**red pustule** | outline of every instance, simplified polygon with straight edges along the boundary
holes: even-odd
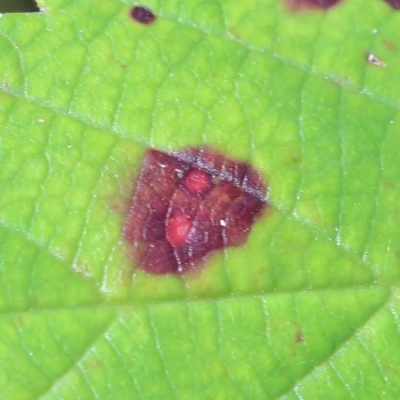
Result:
[[[201,193],[206,191],[206,190],[211,188],[212,184],[212,180],[210,175],[198,169],[191,169],[184,179],[184,185],[190,192],[195,193]]]
[[[190,230],[192,226],[192,222],[191,219],[184,215],[176,215],[169,217],[166,221],[166,237],[169,242],[172,246],[176,248],[182,246],[186,242],[189,235]]]

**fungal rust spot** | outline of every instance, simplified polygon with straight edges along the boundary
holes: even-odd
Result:
[[[400,10],[400,0],[383,0],[388,4],[389,4],[392,8],[396,10]]]
[[[136,21],[142,24],[148,25],[154,22],[156,18],[156,17],[152,11],[148,8],[143,6],[136,6],[132,8],[130,12],[130,16]]]
[[[232,160],[208,148],[189,148],[179,152],[167,153],[152,149],[146,152],[123,229],[123,236],[128,245],[138,267],[150,274],[183,274],[190,271],[202,261],[210,252],[244,244],[255,221],[266,207],[266,187],[259,173],[247,163]]]
[[[302,10],[321,10],[328,9],[339,4],[341,0],[287,0],[287,4],[290,11],[294,12]]]

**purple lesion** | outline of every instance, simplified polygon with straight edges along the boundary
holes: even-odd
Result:
[[[387,3],[394,9],[396,10],[400,10],[400,0],[383,0]]]
[[[132,19],[142,24],[147,25],[151,24],[156,20],[156,16],[155,15],[148,7],[142,6],[134,6],[130,11],[130,15]]]
[[[166,153],[154,149],[148,150],[144,158],[141,171],[124,227],[123,236],[130,245],[139,268],[153,274],[182,274],[191,270],[203,260],[210,252],[244,244],[257,217],[261,215],[266,205],[266,187],[259,173],[248,164],[232,160],[207,148],[189,148],[180,152]]]
[[[292,11],[299,11],[304,9],[317,10],[322,10],[331,8],[340,4],[341,0],[287,0],[288,8]]]

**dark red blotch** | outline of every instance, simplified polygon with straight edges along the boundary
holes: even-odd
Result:
[[[341,0],[287,0],[287,2],[288,6],[291,11],[299,11],[305,9],[317,10],[320,9],[328,9],[339,4]]]
[[[130,12],[130,16],[136,21],[142,24],[148,25],[154,22],[156,18],[154,14],[149,8],[142,6],[136,6],[132,8]]]
[[[400,0],[383,0],[387,3],[394,9],[396,10],[400,10]]]
[[[248,164],[232,160],[207,148],[190,148],[181,152],[167,153],[151,149],[145,155],[140,174],[123,230],[123,236],[132,247],[132,253],[137,261],[138,267],[151,274],[182,274],[192,269],[211,251],[244,244],[256,219],[262,212],[266,205],[266,187],[259,173]]]

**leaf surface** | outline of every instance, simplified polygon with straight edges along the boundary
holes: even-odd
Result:
[[[249,2],[154,0],[145,3],[158,17],[152,25],[141,25],[129,18],[130,2],[39,1],[43,14],[5,14],[0,21],[1,72],[0,77],[0,362],[0,387],[3,399],[114,399],[117,393],[119,399],[367,399],[400,397],[400,353],[395,351],[400,337],[399,296],[400,215],[398,94],[400,87],[397,31],[400,15],[382,1],[347,0],[331,10],[290,13],[282,2],[263,0]],[[149,146],[167,151],[206,143],[231,157],[247,160],[261,171],[268,184],[269,209],[252,231],[247,244],[212,256],[203,271],[183,278],[151,276],[135,269],[121,238],[123,218],[144,153]],[[373,66],[365,60],[369,51],[384,61],[386,67]]]

